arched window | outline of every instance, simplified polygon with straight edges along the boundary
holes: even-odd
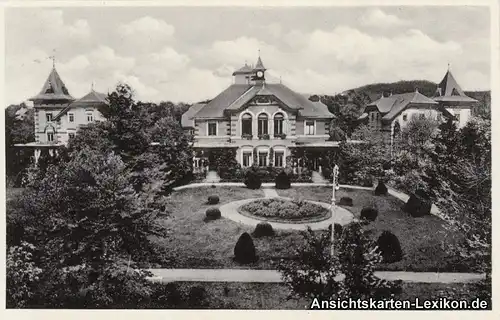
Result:
[[[274,135],[282,135],[284,132],[284,118],[283,114],[279,113],[276,113],[274,117]]]
[[[242,131],[242,135],[252,135],[252,116],[249,114],[247,113],[243,115],[241,119]]]
[[[268,118],[267,114],[263,113],[261,113],[258,117],[258,134],[261,135],[268,134]]]

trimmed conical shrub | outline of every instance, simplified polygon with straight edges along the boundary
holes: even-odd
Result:
[[[252,189],[259,189],[261,186],[262,182],[259,176],[256,172],[252,171],[248,171],[245,177],[244,183],[247,188]]]
[[[419,217],[429,215],[431,210],[432,204],[425,193],[425,192],[418,190],[414,193],[410,194],[410,197],[406,203],[403,207],[403,211],[407,212],[413,217]]]
[[[275,188],[278,189],[289,189],[291,185],[290,178],[284,171],[282,171],[276,176],[275,181]]]
[[[384,231],[379,237],[377,241],[378,248],[381,255],[383,259],[383,262],[387,263],[391,263],[396,262],[401,260],[403,255],[401,247],[399,240],[396,235],[395,235],[389,231]]]
[[[271,224],[267,222],[259,222],[256,227],[252,235],[255,237],[274,236],[274,234],[275,234]]]
[[[251,237],[247,232],[246,232],[241,235],[236,244],[234,250],[234,260],[239,263],[246,264],[256,262],[258,258],[257,258],[255,246]]]
[[[378,196],[383,195],[387,195],[388,191],[387,187],[385,185],[382,181],[379,181],[377,186],[374,191],[375,195]]]
[[[366,207],[361,210],[361,215],[360,213],[361,220],[363,220],[371,222],[375,221],[378,215],[378,210],[374,208],[370,207]]]

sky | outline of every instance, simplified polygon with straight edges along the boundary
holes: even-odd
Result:
[[[438,82],[443,78],[449,64],[455,77],[464,90],[490,90],[490,16],[488,7],[454,6],[404,6],[400,7],[267,7],[118,7],[6,8],[5,13],[5,53],[6,104],[23,102],[39,92],[52,67],[50,56],[54,55],[56,68],[71,94],[78,99],[92,89],[105,93],[114,89],[118,83],[127,83],[134,89],[137,99],[151,102],[167,101],[191,103],[212,98],[232,83],[232,72],[246,64],[255,64],[259,53],[267,70],[266,78],[270,83],[280,81],[295,91],[306,94],[333,94],[370,83],[421,79]]]

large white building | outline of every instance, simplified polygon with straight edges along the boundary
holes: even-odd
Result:
[[[271,83],[266,81],[266,70],[260,56],[254,68],[246,65],[233,73],[233,84],[207,103],[193,105],[182,117],[182,124],[184,128],[191,131],[194,135],[194,148],[197,154],[194,160],[195,168],[202,163],[210,162],[210,151],[216,148],[234,149],[236,153],[236,160],[243,167],[248,167],[254,165],[263,166],[285,167],[287,158],[291,155],[293,149],[307,149],[310,154],[317,154],[317,157],[312,157],[307,165],[316,170],[320,165],[315,161],[325,149],[337,147],[338,143],[329,141],[329,125],[333,116],[322,102],[312,102],[306,97],[292,90],[281,83]]]

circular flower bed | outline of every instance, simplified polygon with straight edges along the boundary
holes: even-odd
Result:
[[[243,215],[250,216],[261,220],[279,222],[290,222],[294,223],[315,222],[325,220],[331,216],[330,210],[319,205],[308,201],[293,201],[277,198],[272,198],[270,199],[261,199],[245,204],[239,208],[239,212]]]

